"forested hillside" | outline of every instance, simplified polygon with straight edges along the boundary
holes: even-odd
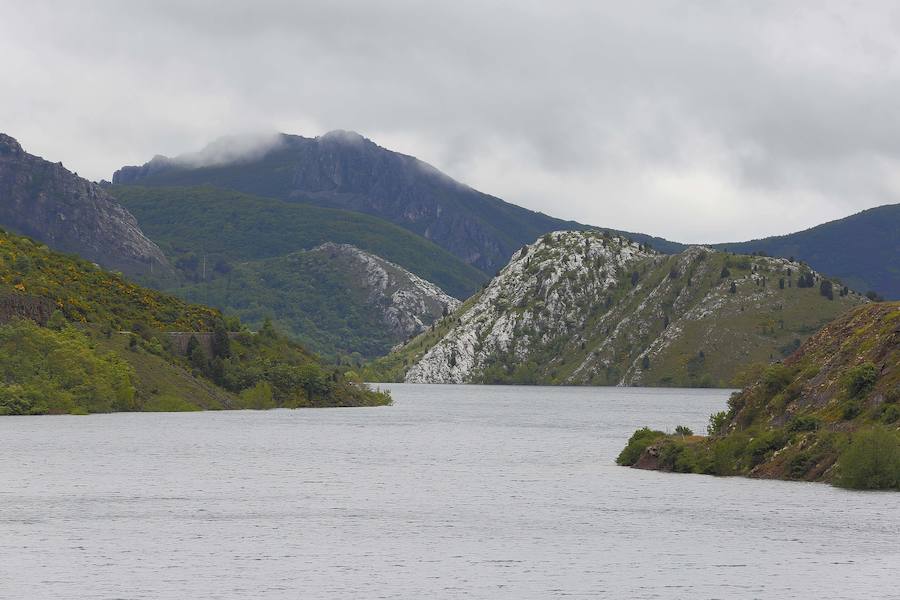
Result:
[[[399,227],[368,215],[283,201],[208,187],[178,188],[155,188],[128,186],[113,186],[110,190],[136,217],[149,236],[161,246],[189,281],[209,281],[225,274],[235,263],[281,257],[293,252],[311,249],[327,242],[352,245],[397,264],[424,279],[433,282],[455,297],[464,298],[476,291],[488,277],[434,244]]]
[[[278,334],[268,323],[257,333],[248,332],[236,318],[224,319],[219,311],[187,302],[134,284],[87,261],[54,252],[40,242],[0,231],[0,373],[0,414],[23,414],[133,410],[179,410],[205,408],[253,408],[382,404],[390,399],[346,378],[343,373],[326,366],[304,348]]]
[[[900,203],[874,208],[797,233],[737,243],[719,244],[715,247],[746,254],[762,251],[770,256],[791,257],[807,262],[814,268],[838,278],[845,284],[863,292],[872,291],[889,299],[900,299]]]
[[[529,210],[476,190],[458,182],[416,158],[388,150],[353,132],[335,131],[316,138],[282,134],[273,140],[270,147],[249,157],[210,161],[209,157],[227,155],[229,148],[241,146],[240,138],[223,138],[197,153],[175,158],[157,157],[142,166],[124,167],[114,174],[113,183],[149,186],[186,186],[207,185],[236,190],[250,194],[365,213],[385,219],[437,244],[465,262],[491,276],[504,265],[515,250],[546,232],[561,229],[581,229],[583,225]],[[683,246],[640,234],[630,234],[636,239],[664,251],[681,250]],[[406,264],[353,241],[335,239],[330,241],[351,243],[398,263],[452,292],[452,288],[415,270]]]

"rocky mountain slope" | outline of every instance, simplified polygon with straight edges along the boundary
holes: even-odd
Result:
[[[900,299],[900,204],[894,204],[874,208],[797,233],[737,243],[719,244],[714,247],[741,253],[764,252],[772,256],[793,257],[804,260],[817,269],[839,278],[846,284],[863,292],[872,290],[889,299]]]
[[[16,140],[6,134],[0,134],[0,225],[42,241],[59,251],[78,254],[107,268],[133,274],[162,276],[171,275],[172,270],[161,250],[142,233],[134,217],[103,189],[67,170],[59,163],[53,163],[25,152]]]
[[[215,142],[201,152],[174,158],[158,156],[142,166],[124,167],[113,175],[113,183],[149,186],[184,186],[207,185],[258,195],[368,213],[390,221],[432,241],[466,262],[491,275],[504,265],[512,252],[545,232],[560,229],[577,229],[583,226],[522,208],[459,183],[431,166],[413,157],[388,150],[353,132],[335,131],[316,138],[282,134],[264,149],[255,144],[253,152],[242,157],[225,150],[247,144],[239,138],[228,138]],[[665,240],[635,234],[635,238],[665,250],[683,248]]]
[[[779,358],[790,353],[810,334],[845,310],[867,300],[802,265],[785,259],[732,255],[695,246],[675,256],[662,255],[636,242],[599,232],[553,232],[519,251],[492,282],[447,319],[387,357],[374,362],[366,376],[378,379],[436,383],[495,383],[728,386],[746,365]]]
[[[847,312],[810,338],[782,363],[771,365],[728,401],[728,410],[711,416],[708,437],[667,434],[645,428],[637,431],[617,461],[621,464],[658,470],[830,482],[854,488],[900,488],[900,303],[870,303]]]
[[[238,263],[227,273],[210,280],[175,289],[176,293],[190,300],[212,303],[228,313],[237,315],[251,327],[258,327],[269,315],[280,329],[290,334],[315,351],[332,358],[344,357],[371,358],[385,354],[395,345],[422,332],[445,314],[455,309],[461,303],[435,285],[384,259],[348,244],[336,244],[328,242],[310,250],[297,252],[270,259]]]

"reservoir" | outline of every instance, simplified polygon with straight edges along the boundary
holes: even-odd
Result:
[[[371,408],[19,417],[0,417],[0,598],[65,599],[352,599],[745,598],[900,598],[900,493],[850,492],[825,485],[646,472],[615,466],[614,459],[634,429],[646,425],[666,431],[683,424],[702,434],[709,414],[725,408],[728,390],[389,385],[395,405]]]

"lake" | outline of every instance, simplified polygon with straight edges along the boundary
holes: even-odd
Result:
[[[734,598],[900,598],[900,494],[851,492],[823,485],[646,472],[614,466],[614,459],[633,430],[644,425],[670,430],[683,423],[702,433],[709,413],[724,409],[728,390],[390,385],[396,405],[377,408],[23,417],[0,417],[0,598],[118,599],[345,598],[363,599]]]

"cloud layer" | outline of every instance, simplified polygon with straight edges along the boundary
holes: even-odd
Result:
[[[893,116],[900,90],[900,13],[893,3],[660,1],[651,3],[573,2],[415,2],[411,1],[245,2],[192,1],[27,3],[0,0],[0,129],[18,138],[25,148],[95,179],[106,178],[120,165],[142,163],[156,154],[176,155],[199,149],[220,135],[280,131],[311,136],[333,129],[353,129],[390,148],[418,156],[467,184],[530,208],[589,223],[650,233],[684,241],[728,241],[791,231],[900,199],[900,121]]]

